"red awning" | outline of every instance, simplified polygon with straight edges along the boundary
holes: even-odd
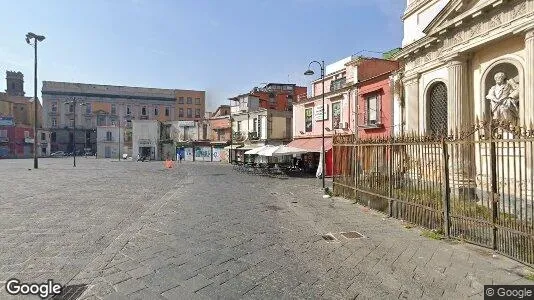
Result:
[[[302,139],[297,139],[290,142],[287,146],[303,149],[308,150],[311,152],[321,152],[322,144],[322,138],[300,138]],[[328,151],[332,148],[332,138],[330,137],[325,137],[325,150]]]

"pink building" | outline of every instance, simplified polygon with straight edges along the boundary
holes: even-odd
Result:
[[[312,82],[313,95],[309,97],[299,96],[293,110],[293,141],[288,145],[308,150],[309,154],[302,156],[305,163],[316,168],[319,164],[322,145],[322,138],[323,122],[325,128],[326,176],[332,176],[332,138],[333,134],[355,133],[357,113],[356,105],[358,97],[358,83],[386,74],[398,69],[398,62],[375,58],[369,58],[350,56],[325,67],[324,92],[325,102],[324,117],[322,113],[322,102],[323,94],[321,78]]]

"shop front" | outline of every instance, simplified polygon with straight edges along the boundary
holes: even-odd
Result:
[[[320,166],[321,162],[322,137],[317,138],[303,138],[295,139],[286,146],[307,150],[310,152],[300,155],[300,159],[298,163],[301,168],[310,173],[316,172]],[[325,167],[326,171],[326,177],[332,177],[333,164],[332,137],[325,137],[324,142],[326,153]]]

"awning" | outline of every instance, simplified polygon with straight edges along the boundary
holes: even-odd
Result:
[[[280,146],[276,146],[268,145],[264,147],[264,148],[257,152],[258,155],[263,156],[273,156],[273,152],[277,150]]]
[[[257,147],[252,149],[245,152],[244,154],[251,155],[256,154],[265,148],[269,146],[259,146],[261,147]]]
[[[272,155],[275,156],[280,156],[298,154],[303,154],[308,152],[308,150],[303,149],[284,145],[283,146],[279,146],[273,153]]]
[[[308,152],[321,152],[322,144],[322,138],[302,138],[300,139],[296,139],[291,142],[286,146],[291,147],[293,147],[308,150]],[[330,137],[325,137],[324,142],[325,140],[325,151],[329,151],[332,147],[332,138]]]

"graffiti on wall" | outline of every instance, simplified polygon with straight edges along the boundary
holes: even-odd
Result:
[[[218,162],[221,161],[221,154],[225,151],[221,148],[213,148],[212,157],[212,158],[214,162]]]
[[[187,161],[193,161],[193,148],[184,148],[185,155],[184,160]]]
[[[195,150],[195,160],[198,161],[211,161],[211,157],[212,155],[211,151],[211,147],[196,147]]]

